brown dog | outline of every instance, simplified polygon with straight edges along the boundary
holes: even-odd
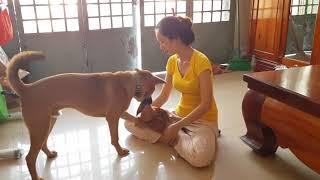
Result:
[[[137,113],[137,115],[141,113],[140,118],[139,116],[139,121],[136,121],[135,124],[140,127],[147,127],[161,134],[162,134],[167,127],[171,124],[180,120],[181,118],[176,115],[165,110],[157,107],[152,106],[152,101],[151,97],[150,97],[143,100],[138,108]]]
[[[42,179],[37,175],[35,164],[38,154],[41,149],[45,152],[48,158],[52,158],[57,156],[56,151],[50,151],[47,146],[47,140],[61,108],[73,108],[87,115],[97,117],[106,117],[109,127],[111,138],[111,142],[120,156],[127,155],[129,151],[121,147],[118,142],[118,122],[120,117],[127,109],[133,96],[139,101],[151,96],[155,88],[156,84],[165,82],[163,80],[152,75],[149,71],[143,70],[130,71],[111,73],[107,72],[103,73],[73,73],[61,74],[45,78],[29,84],[25,84],[18,78],[18,70],[25,67],[30,61],[44,59],[45,55],[40,52],[31,51],[19,53],[13,57],[8,66],[7,73],[9,82],[13,89],[21,97],[21,107],[25,123],[29,131],[31,144],[29,152],[26,158],[28,168],[33,180],[37,180]]]

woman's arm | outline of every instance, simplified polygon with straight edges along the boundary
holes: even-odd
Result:
[[[168,99],[170,95],[172,88],[172,75],[169,75],[167,72],[165,80],[166,82],[163,86],[160,93],[157,97],[153,102],[152,105],[156,107],[161,107]]]
[[[212,85],[211,71],[207,70],[205,71],[204,71],[199,75],[200,87],[200,93],[201,101],[199,105],[189,114],[176,123],[174,124],[180,129],[188,125],[192,122],[199,119],[206,113],[209,111],[212,103],[213,90]]]

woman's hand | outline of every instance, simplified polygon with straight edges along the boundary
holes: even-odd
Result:
[[[161,137],[160,141],[168,144],[172,146],[174,146],[176,141],[178,137],[178,133],[180,129],[180,127],[175,124],[172,124],[168,126],[165,130],[162,136]]]

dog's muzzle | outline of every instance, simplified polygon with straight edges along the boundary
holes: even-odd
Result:
[[[146,98],[140,103],[140,104],[137,110],[136,115],[137,115],[142,112],[142,111],[146,105],[151,105],[152,103],[152,98],[150,97]]]

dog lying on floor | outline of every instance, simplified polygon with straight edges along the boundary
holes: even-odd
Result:
[[[39,60],[43,60],[45,57],[43,53],[34,51],[27,51],[15,55],[10,62],[7,69],[8,81],[15,92],[20,96],[21,102],[21,108],[25,123],[29,131],[30,137],[30,150],[26,157],[27,164],[32,180],[37,180],[42,179],[37,175],[35,163],[40,149],[46,154],[48,158],[53,158],[57,156],[56,151],[50,151],[47,146],[47,139],[54,125],[60,109],[67,108],[73,108],[87,115],[97,117],[106,117],[109,126],[111,141],[117,152],[121,156],[127,155],[129,151],[121,147],[118,142],[118,122],[120,117],[127,109],[133,97],[139,101],[151,96],[157,84],[166,82],[153,75],[148,71],[144,70],[128,71],[112,73],[108,72],[100,73],[66,73],[48,77],[29,84],[25,84],[18,78],[18,70],[26,67],[30,61]]]
[[[161,134],[162,134],[167,127],[171,124],[180,120],[182,118],[177,116],[173,113],[171,113],[163,109],[157,107],[151,106],[152,102],[151,96],[142,101],[139,106],[137,110],[137,115],[141,114],[138,121],[134,123],[140,127],[147,127]]]

